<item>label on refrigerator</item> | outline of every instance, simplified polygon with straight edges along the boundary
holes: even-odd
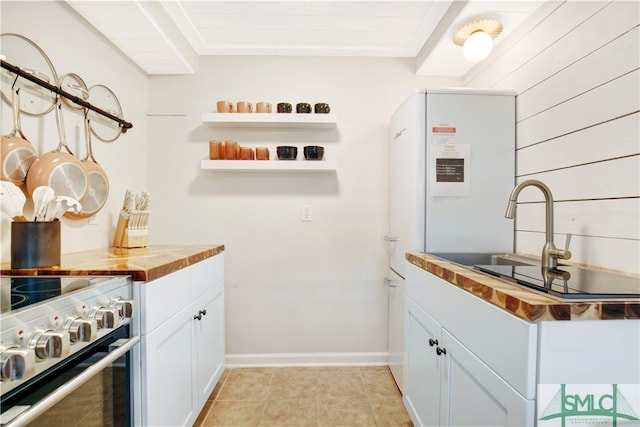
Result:
[[[441,124],[432,127],[433,141],[434,144],[445,145],[455,145],[456,127],[450,124]]]
[[[438,196],[463,197],[470,195],[470,145],[466,144],[450,145],[440,145],[432,144],[430,147],[430,162],[429,173],[431,196]]]

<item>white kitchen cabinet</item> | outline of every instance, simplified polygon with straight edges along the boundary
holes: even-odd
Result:
[[[443,358],[436,355],[435,349],[436,343],[441,340],[441,326],[414,303],[411,299],[407,298],[405,305],[406,311],[406,352],[407,360],[406,367],[407,373],[404,394],[405,403],[415,426],[434,426],[439,425],[440,404],[440,386],[443,364]]]
[[[443,360],[444,365],[442,371],[441,396],[449,398],[441,399],[440,421],[439,425],[446,426],[519,426],[530,425],[534,414],[534,401],[526,399],[508,384],[497,374],[485,364],[457,339],[443,329],[440,347],[447,353]]]
[[[405,341],[407,367],[404,403],[415,425],[466,426],[537,425],[536,414],[562,404],[555,399],[552,406],[549,401],[560,389],[560,385],[578,386],[576,393],[589,395],[588,385],[640,384],[640,319],[526,321],[408,262],[406,268]],[[615,309],[622,311],[626,306],[622,303]],[[575,304],[575,310],[581,310],[581,304]]]
[[[195,379],[196,383],[197,401],[202,403],[207,400],[219,378],[224,366],[224,299],[223,286],[220,284],[206,293],[193,308],[203,312],[201,321],[195,322],[195,343],[197,347],[193,354],[195,358],[194,365],[197,369]]]
[[[180,426],[193,424],[221,375],[224,368],[224,284],[223,275],[224,254],[219,254],[153,281],[140,284],[141,323],[141,376],[142,412],[140,422],[142,426]]]
[[[498,426],[531,425],[533,421],[535,405],[533,397],[527,398],[502,378],[501,374],[511,376],[513,369],[510,365],[521,363],[526,367],[532,355],[529,351],[535,351],[535,325],[531,325],[516,318],[508,319],[501,316],[497,307],[493,307],[442,280],[412,265],[407,263],[405,335],[406,343],[407,370],[404,400],[406,408],[416,426]],[[511,352],[512,345],[519,345],[526,342],[526,352]],[[496,362],[498,372],[479,357],[483,353],[490,362]],[[523,390],[527,390],[528,384],[532,379],[524,375]],[[493,331],[500,331],[500,339],[496,340]],[[505,354],[513,361],[502,360]],[[510,338],[520,334],[520,339]],[[515,380],[522,380],[519,375]]]
[[[533,402],[527,400],[511,387],[411,299],[407,297],[406,310],[407,376],[404,399],[408,411],[415,426],[503,426],[526,425],[526,419],[533,417]]]
[[[195,368],[192,360],[195,356],[193,308],[189,306],[173,316],[159,328],[150,334],[142,338],[143,356],[144,363],[142,367],[144,380],[143,381],[144,408],[143,425],[156,426],[164,425],[181,426],[186,425],[197,409],[197,400],[193,390],[192,382]]]

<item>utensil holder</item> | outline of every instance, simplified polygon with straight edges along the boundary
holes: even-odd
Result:
[[[120,248],[136,248],[147,247],[148,243],[148,219],[150,212],[148,211],[134,211],[130,212],[121,211],[115,233],[114,240],[114,246]]]
[[[11,222],[11,268],[30,268],[59,266],[61,258],[61,224],[59,220],[44,222]]]

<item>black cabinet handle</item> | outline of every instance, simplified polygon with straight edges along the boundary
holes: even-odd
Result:
[[[202,320],[202,317],[207,314],[207,313],[206,309],[202,309],[204,310],[199,310],[199,311],[197,315],[194,315],[194,319],[197,320]]]
[[[436,350],[437,355],[447,354],[446,353],[446,348],[437,347]]]
[[[435,340],[430,338],[429,341],[429,345],[431,346],[438,345],[438,341],[437,339]]]

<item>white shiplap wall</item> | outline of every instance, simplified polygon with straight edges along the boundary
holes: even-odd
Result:
[[[516,182],[535,178],[546,183],[554,194],[556,246],[563,246],[566,233],[572,233],[571,249],[573,262],[636,274],[640,271],[640,1],[593,2],[589,1],[548,2],[520,30],[494,52],[490,62],[465,77],[465,86],[512,89],[517,91],[517,167]],[[516,218],[516,251],[539,255],[544,242],[544,205],[541,193],[533,188],[524,190],[520,196]]]

